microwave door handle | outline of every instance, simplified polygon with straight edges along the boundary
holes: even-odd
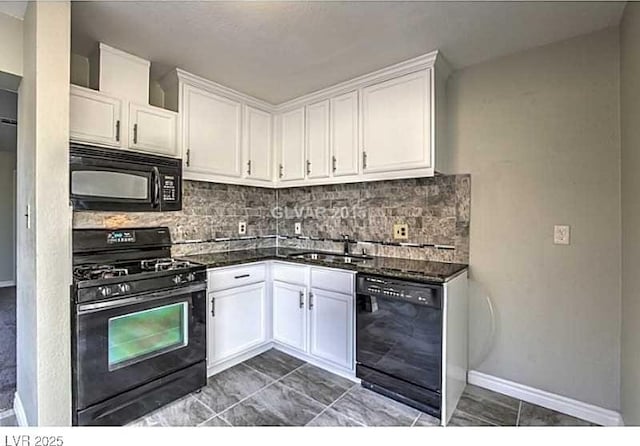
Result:
[[[153,207],[158,207],[160,203],[160,187],[161,189],[160,180],[161,182],[160,174],[158,168],[154,166],[153,169],[152,182],[153,180],[153,190],[152,203]]]

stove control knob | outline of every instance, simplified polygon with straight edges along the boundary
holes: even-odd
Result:
[[[98,290],[98,292],[101,296],[106,297],[110,296],[112,291],[110,287],[99,287]]]
[[[195,274],[192,272],[190,273],[188,273],[186,277],[187,281],[191,282],[195,280],[196,278]]]
[[[182,283],[182,279],[180,275],[176,275],[173,279],[173,282],[177,285],[181,283]]]
[[[119,291],[122,293],[126,293],[130,291],[131,290],[131,286],[129,284],[125,283],[119,285]]]

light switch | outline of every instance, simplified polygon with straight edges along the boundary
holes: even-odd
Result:
[[[554,244],[561,245],[570,245],[570,225],[554,225]]]

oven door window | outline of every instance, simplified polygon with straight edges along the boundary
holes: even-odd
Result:
[[[111,318],[108,322],[108,356],[109,370],[115,370],[188,345],[188,302],[181,302]]]
[[[73,170],[71,176],[71,194],[74,196],[108,199],[129,200],[149,202],[151,200],[150,196],[151,186],[151,175],[144,172],[135,173],[130,171],[126,173],[106,170]]]

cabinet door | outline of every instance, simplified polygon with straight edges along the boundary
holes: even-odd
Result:
[[[325,178],[329,177],[329,101],[327,100],[307,106],[306,111],[306,172],[307,178]]]
[[[267,311],[266,286],[265,282],[249,285],[222,291],[209,293],[210,316],[209,333],[209,365],[222,361],[259,345],[267,341],[267,332],[266,321]]]
[[[129,135],[130,139],[129,148],[138,149],[167,156],[178,156],[176,131],[177,127],[177,113],[156,107],[146,105],[130,104],[129,113],[129,122],[130,128]]]
[[[268,113],[249,106],[245,106],[244,127],[245,163],[246,163],[245,178],[268,181],[272,181],[271,169],[272,159],[272,116]]]
[[[304,170],[305,166],[304,147],[305,122],[304,121],[305,113],[304,106],[300,108],[280,115],[280,130],[279,134],[280,144],[280,162],[278,176],[281,181],[303,180],[305,175]]]
[[[364,88],[362,92],[362,129],[363,167],[364,173],[382,172],[431,167],[431,93],[430,82],[431,70],[428,69],[406,75]]]
[[[331,99],[331,137],[332,159],[332,172],[333,176],[357,175],[359,171],[358,120],[358,92],[354,91]]]
[[[70,89],[70,139],[77,141],[95,143],[117,147],[121,147],[121,125],[122,101],[96,91],[72,85]]]
[[[242,108],[240,103],[190,86],[184,87],[183,148],[187,171],[203,174],[219,175],[233,177],[241,177],[241,112]]]
[[[303,351],[306,350],[306,289],[302,287],[281,282],[273,281],[273,336],[276,341],[289,346]]]
[[[351,370],[354,366],[353,356],[354,330],[353,323],[354,315],[353,296],[312,288],[309,297],[310,327],[310,354],[321,359],[335,364],[340,367]]]

